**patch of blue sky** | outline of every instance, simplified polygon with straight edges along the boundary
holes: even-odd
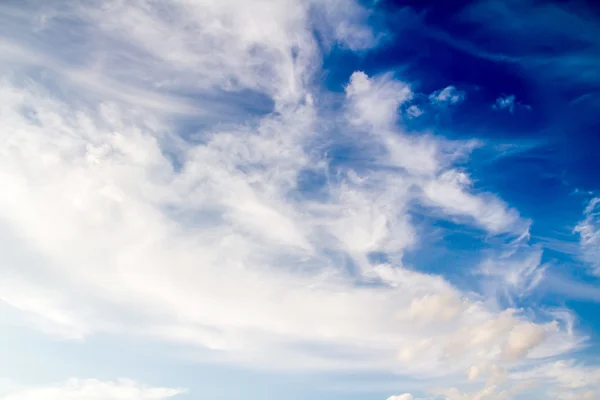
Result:
[[[539,7],[530,2],[420,2],[381,2],[381,9],[388,19],[386,27],[394,39],[366,53],[357,54],[341,48],[335,49],[325,57],[325,82],[329,90],[342,91],[353,70],[362,70],[370,74],[393,70],[401,80],[408,81],[421,97],[452,84],[467,93],[463,103],[451,109],[434,110],[420,104],[423,114],[400,121],[410,133],[432,130],[437,134],[452,139],[478,139],[482,144],[470,155],[467,169],[478,189],[495,193],[517,209],[523,217],[533,220],[530,243],[544,249],[542,263],[549,263],[548,272],[552,280],[563,275],[567,281],[583,282],[590,291],[586,298],[569,301],[569,293],[554,294],[540,292],[527,306],[540,299],[556,306],[570,304],[576,313],[582,311],[581,323],[593,331],[598,329],[595,282],[581,266],[577,237],[572,230],[580,219],[584,201],[600,189],[598,174],[600,170],[598,119],[594,112],[600,76],[596,75],[600,42],[593,19],[584,9],[569,9],[556,4],[542,3]],[[436,251],[408,252],[403,259],[410,265],[427,266],[425,270],[461,279],[461,264],[466,272],[472,268],[485,244],[485,238],[474,229],[467,233],[448,221],[435,221],[448,233],[441,245],[438,237],[423,246]],[[357,149],[332,151],[332,163],[359,162],[366,157]],[[509,94],[516,102],[510,113],[499,113],[493,107],[497,100]],[[469,258],[470,249],[475,258]]]

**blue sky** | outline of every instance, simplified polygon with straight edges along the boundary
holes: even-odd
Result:
[[[598,117],[600,102],[600,10],[592,2],[515,0],[439,1],[270,0],[72,0],[68,1],[4,1],[0,6],[0,183],[0,353],[0,400],[214,400],[261,399],[451,400],[594,399],[600,397],[600,201]]]

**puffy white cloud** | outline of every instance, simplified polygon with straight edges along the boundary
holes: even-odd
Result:
[[[378,130],[391,128],[398,119],[398,107],[412,97],[412,92],[409,86],[393,79],[390,74],[381,76],[372,79],[363,72],[354,72],[350,78],[350,81],[346,88],[346,93],[350,101],[350,118],[353,123],[359,125],[366,125],[369,127],[373,127]]]
[[[388,399],[386,400],[412,400],[414,399],[412,395],[407,393],[405,394],[392,396],[388,397]]]
[[[164,400],[186,392],[182,389],[148,387],[131,380],[119,380],[114,382],[91,379],[84,380],[78,379],[70,379],[63,384],[54,386],[29,388],[18,390],[6,395],[0,397],[3,400]]]

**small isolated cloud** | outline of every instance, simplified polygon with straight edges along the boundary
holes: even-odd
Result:
[[[509,95],[511,96],[500,97],[496,99],[496,104],[492,107],[499,110],[508,109],[511,113],[514,112],[515,100],[515,96],[513,95]]]
[[[415,105],[412,105],[406,109],[406,113],[409,118],[416,118],[422,115],[424,112],[422,109]]]
[[[134,381],[123,379],[116,381],[102,381],[94,379],[88,379],[84,380],[76,379],[69,379],[65,383],[53,386],[29,388],[21,389],[13,392],[1,398],[1,400],[164,400],[186,392],[184,389],[165,388],[144,386]]]
[[[407,393],[400,395],[391,396],[386,400],[412,400],[414,399],[412,395]]]
[[[464,92],[457,89],[453,86],[449,86],[441,90],[436,91],[429,96],[429,99],[432,104],[439,105],[453,105],[458,103],[464,100],[465,96]]]
[[[578,223],[574,230],[575,233],[579,234],[581,254],[583,259],[590,267],[593,273],[600,276],[600,198],[593,198],[588,204],[584,211],[584,219]]]
[[[522,108],[527,110],[531,110],[531,106],[522,103],[516,100],[516,95],[508,95],[506,96],[502,96],[497,98],[495,104],[491,107],[495,110],[507,110],[512,114],[518,108]]]

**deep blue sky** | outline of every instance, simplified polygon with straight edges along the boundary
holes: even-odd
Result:
[[[418,131],[426,129],[450,139],[477,139],[483,142],[469,160],[468,170],[478,182],[478,188],[496,193],[520,211],[521,215],[532,220],[532,242],[544,247],[544,261],[550,263],[549,273],[583,282],[594,293],[600,281],[585,272],[575,249],[578,238],[572,231],[580,219],[585,203],[600,193],[600,27],[600,8],[596,1],[441,1],[379,1],[373,9],[372,23],[386,32],[382,46],[359,53],[338,47],[325,57],[324,78],[330,91],[343,91],[350,75],[357,69],[372,74],[392,71],[403,80],[410,82],[416,92],[426,94],[450,85],[466,92],[466,100],[450,111],[443,110],[405,122],[407,129]],[[455,225],[447,228],[453,253],[447,249],[416,258],[434,270],[444,269],[449,259],[462,264],[470,252],[477,252],[483,244],[474,242],[473,235],[462,235]],[[586,329],[600,329],[598,298],[571,300],[562,293],[540,293],[535,300],[572,307],[580,316],[579,323]],[[512,112],[492,108],[498,97],[515,95],[517,104]]]

